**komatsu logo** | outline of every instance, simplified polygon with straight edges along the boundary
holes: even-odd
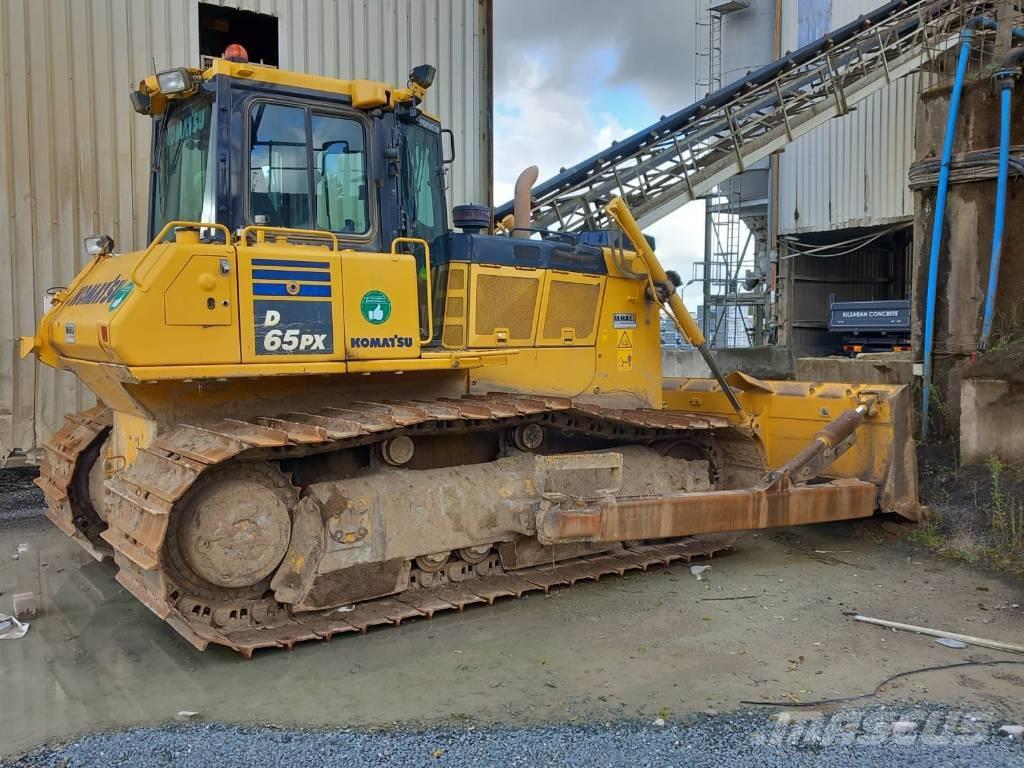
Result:
[[[112,280],[106,282],[89,284],[81,286],[71,299],[68,305],[84,305],[109,303],[120,290],[131,283],[119,275]]]
[[[353,348],[411,348],[413,345],[413,338],[396,335],[389,337],[350,337],[350,346]]]

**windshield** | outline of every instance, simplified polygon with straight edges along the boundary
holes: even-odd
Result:
[[[194,99],[174,105],[158,129],[156,153],[152,226],[154,235],[169,221],[201,221],[213,219],[212,174],[208,173],[213,100],[211,95],[202,95]]]

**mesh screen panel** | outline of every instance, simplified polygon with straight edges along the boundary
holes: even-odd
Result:
[[[465,286],[465,280],[466,270],[463,268],[456,268],[452,267],[449,271],[448,280],[448,290],[462,290]]]
[[[465,343],[464,328],[462,325],[446,325],[444,328],[442,343],[448,347],[463,347]]]
[[[463,297],[458,297],[448,296],[446,304],[446,313],[451,319],[463,318],[465,310]]]
[[[550,285],[547,309],[543,330],[543,337],[547,339],[560,339],[562,328],[573,328],[577,339],[591,336],[593,329],[600,289],[598,284],[577,283],[553,280]]]
[[[494,335],[496,328],[508,328],[511,339],[525,339],[530,337],[533,325],[533,320],[540,283],[540,279],[497,275],[480,275],[476,283],[476,314],[474,330],[476,335]]]

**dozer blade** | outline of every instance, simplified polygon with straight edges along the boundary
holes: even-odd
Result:
[[[770,472],[757,484],[747,489],[700,492],[649,498],[617,498],[607,493],[587,504],[566,495],[547,493],[537,517],[538,540],[546,545],[580,542],[615,542],[660,539],[854,519],[872,516],[877,506],[877,487],[872,483],[850,477],[811,485],[799,481],[815,478],[849,448],[866,415],[878,406],[873,398],[860,405],[845,412],[817,433],[809,444],[779,470]]]
[[[896,513],[910,520],[920,521],[925,513],[918,500],[916,450],[912,434],[910,388],[904,385],[766,381],[735,371],[725,377],[728,384],[751,417],[750,425],[763,449],[768,470],[780,470],[800,454],[819,431],[828,426],[837,415],[870,403],[868,417],[828,463],[803,467],[793,481],[809,480],[818,475],[829,480],[848,478],[872,483],[877,491],[876,508],[884,512]],[[739,424],[718,383],[710,379],[665,378],[663,382],[663,397],[667,408],[710,417],[725,417],[735,424]],[[755,475],[723,486],[727,488],[754,488],[760,478]]]

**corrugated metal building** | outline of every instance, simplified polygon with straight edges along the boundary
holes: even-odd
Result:
[[[457,161],[451,176],[451,203],[490,201],[489,0],[212,0],[3,0],[0,4],[0,210],[8,211],[6,231],[0,239],[0,335],[7,343],[0,375],[0,463],[14,451],[32,454],[66,414],[91,405],[91,397],[72,376],[18,358],[17,337],[34,332],[47,288],[67,284],[86,261],[81,238],[101,231],[113,236],[120,252],[145,246],[151,120],[133,113],[128,90],[152,72],[176,66],[199,66],[202,40],[209,40],[209,18],[216,29],[226,30],[216,15],[237,10],[261,13],[273,38],[268,44],[281,68],[334,76],[372,79],[404,85],[412,65],[434,63],[439,73],[425,103],[456,135]]]
[[[778,233],[784,238],[797,235],[808,242],[821,245],[871,233],[872,229],[912,223],[913,197],[907,186],[907,174],[914,157],[914,126],[917,97],[924,74],[916,74],[896,82],[857,105],[853,113],[831,121],[788,145],[778,158]],[[832,259],[795,256],[783,246],[779,275],[779,340],[799,353],[833,351],[838,340],[826,331],[830,295],[839,300],[901,299],[909,295],[909,249],[905,233],[892,233],[872,242],[869,247]],[[772,59],[777,0],[751,0],[747,9],[727,14],[723,20],[723,70],[734,78]],[[794,50],[878,7],[883,0],[780,0],[780,51]]]
[[[914,200],[907,186],[907,173],[913,158],[914,122],[921,75],[915,74],[896,82],[860,103],[851,114],[831,121],[787,146],[780,161],[779,227],[781,233],[816,232],[853,227],[867,227],[911,220]],[[880,0],[783,0],[782,50],[793,50],[881,5]]]

